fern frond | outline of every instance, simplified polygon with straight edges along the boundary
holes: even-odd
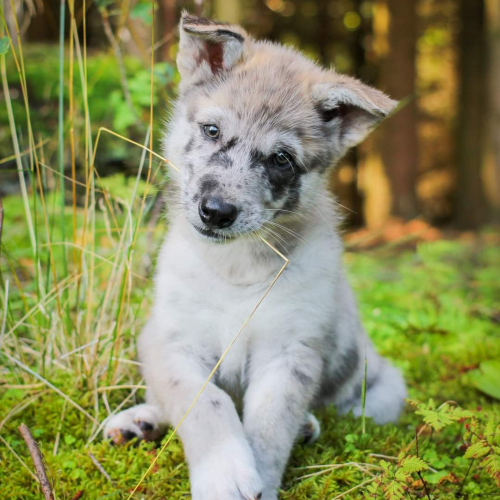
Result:
[[[402,469],[406,472],[411,474],[412,473],[420,472],[429,468],[425,461],[418,457],[409,455],[402,460],[400,464]]]
[[[464,458],[469,459],[473,458],[474,459],[480,458],[484,456],[489,453],[490,449],[486,442],[483,440],[481,440],[468,447],[464,455]]]

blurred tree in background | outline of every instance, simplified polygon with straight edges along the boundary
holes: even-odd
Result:
[[[77,0],[74,5],[80,38],[85,34],[88,47],[88,77],[93,127],[107,126],[137,141],[143,141],[149,118],[149,68],[153,22],[156,60],[154,94],[156,139],[175,93],[178,77],[175,68],[178,18],[182,9],[242,25],[258,38],[266,38],[295,46],[320,63],[360,78],[403,102],[395,115],[386,120],[368,140],[345,158],[333,174],[332,187],[342,204],[349,208],[346,222],[352,226],[380,227],[392,216],[407,221],[419,216],[436,225],[452,224],[469,230],[495,221],[500,213],[500,0],[195,0],[156,0],[154,15],[148,0],[97,0],[84,2]],[[13,0],[25,52],[28,87],[36,105],[32,111],[38,140],[52,140],[57,131],[57,48],[61,2],[57,0]],[[103,138],[100,166],[102,174],[134,173],[137,160],[114,142]],[[8,159],[12,152],[6,113],[3,108],[0,112],[0,138],[1,172],[0,195],[15,190],[15,176],[9,177],[12,166]],[[8,59],[12,101],[22,123],[22,95],[16,88],[16,74],[13,60]],[[11,33],[16,33],[10,3],[6,2],[6,19]],[[65,33],[69,41],[70,26],[67,15]],[[55,155],[57,146],[46,152]],[[66,168],[71,169],[68,152]],[[87,21],[83,27],[84,7]]]

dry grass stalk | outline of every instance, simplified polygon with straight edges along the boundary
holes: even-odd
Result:
[[[102,465],[94,455],[89,451],[87,453],[93,463],[99,471],[109,482],[115,486],[117,486],[116,485]]]

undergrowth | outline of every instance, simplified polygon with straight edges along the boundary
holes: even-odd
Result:
[[[360,418],[337,416],[333,407],[316,412],[323,428],[319,442],[309,447],[297,445],[288,468],[281,499],[329,499],[364,484],[342,498],[440,498],[499,498],[498,479],[500,409],[494,397],[478,389],[488,378],[488,371],[481,371],[482,365],[500,360],[498,313],[500,251],[495,239],[491,244],[485,236],[479,244],[444,241],[420,244],[415,251],[347,253],[346,263],[361,306],[364,322],[378,349],[404,370],[412,400],[398,425],[377,426],[368,419],[364,435]],[[2,393],[0,402],[1,434],[6,443],[0,444],[0,454],[5,474],[1,488],[12,498],[31,498],[38,490],[37,484],[15,454],[32,470],[29,454],[16,428],[22,421],[30,427],[44,454],[58,499],[72,499],[81,490],[85,498],[126,498],[159,450],[152,443],[114,448],[97,437],[91,442],[98,425],[54,391],[20,369],[5,362],[2,371]],[[128,405],[141,400],[143,393],[137,366],[126,361],[134,359],[134,339],[146,316],[151,299],[150,284],[132,288],[129,307],[133,320],[123,329],[123,342],[115,353],[120,367],[110,389],[106,381],[108,350],[92,361],[90,350],[75,351],[81,343],[74,338],[74,346],[58,347],[57,339],[63,332],[46,332],[45,366],[36,362],[34,328],[19,328],[16,343],[24,347],[19,358],[36,370],[100,422],[132,392]],[[138,498],[185,498],[189,493],[188,474],[180,442],[174,438],[136,494]],[[26,272],[20,242],[23,234],[18,197],[5,199],[7,234],[13,234],[3,245],[19,276]],[[142,245],[147,235],[138,239],[141,270],[150,270],[154,245]],[[18,292],[10,290],[8,327],[19,315],[14,312],[24,307]],[[165,231],[164,223],[151,228],[153,242],[158,242]],[[95,467],[88,453],[92,453],[110,475],[112,483]],[[106,290],[106,274],[95,278],[95,290]],[[84,371],[94,360],[97,374],[93,383]],[[101,235],[99,253],[106,251],[111,234]]]
[[[0,118],[8,133],[0,136],[0,148],[8,153],[0,162],[3,175],[7,164],[20,194],[3,198],[4,220],[0,224],[0,497],[18,499],[41,497],[28,450],[17,429],[22,422],[29,426],[43,453],[57,500],[127,498],[160,450],[153,443],[113,447],[100,439],[103,422],[110,413],[142,400],[144,388],[135,358],[135,340],[151,305],[151,278],[157,248],[167,228],[156,193],[164,183],[162,160],[126,142],[131,138],[152,149],[158,145],[157,132],[162,120],[153,113],[160,106],[163,86],[174,84],[177,78],[171,67],[154,64],[154,49],[144,61],[122,60],[118,52],[98,60],[86,52],[85,15],[76,21],[73,0],[67,2],[67,23],[60,23],[60,51],[23,47],[18,25],[11,34],[0,10],[0,69],[5,109]],[[399,251],[397,245],[364,253],[346,253],[346,264],[359,300],[364,323],[380,352],[402,368],[416,409],[408,405],[398,425],[379,426],[348,416],[339,418],[332,407],[317,412],[323,430],[319,442],[310,447],[296,446],[287,469],[281,496],[282,500],[384,498],[452,499],[457,498],[500,498],[498,484],[500,336],[499,328],[500,262],[499,235],[489,231],[468,242],[446,241],[420,244],[415,251]],[[174,437],[133,498],[176,500],[189,496],[188,473],[179,440]],[[134,166],[133,177],[102,178],[101,166],[115,149]],[[99,145],[96,137],[102,125],[124,132],[126,139],[103,131]],[[127,12],[107,11],[108,3],[98,1],[102,15],[128,16]],[[154,4],[147,5],[154,46]]]

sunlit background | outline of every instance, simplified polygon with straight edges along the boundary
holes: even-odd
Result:
[[[157,140],[176,90],[177,23],[182,9],[242,25],[252,34],[295,46],[313,59],[378,87],[407,105],[389,119],[363,144],[345,158],[332,177],[332,186],[345,210],[347,228],[382,228],[390,221],[417,221],[441,228],[475,229],[494,222],[500,208],[500,0],[328,0],[316,1],[270,0],[222,0],[193,2],[161,0],[155,4],[154,23],[155,57],[155,136]],[[153,14],[150,0],[100,1],[74,2],[76,28],[81,38],[86,32],[88,85],[92,130],[105,126],[138,141],[142,141],[149,122],[150,61]],[[59,73],[60,1],[16,0],[5,3],[7,24],[12,35],[17,32],[10,8],[15,7],[22,41],[33,131],[37,141],[46,141],[45,160],[48,165],[57,153]],[[101,176],[136,175],[138,159],[123,145],[104,137],[100,152],[99,169]],[[17,191],[19,182],[14,161],[6,107],[0,107],[0,196]],[[14,57],[7,57],[7,71],[14,114],[20,127],[27,120]],[[83,143],[75,136],[76,172],[81,175]],[[75,97],[81,95],[79,65],[75,56],[73,81]],[[75,127],[84,120],[83,106],[75,102]],[[64,34],[68,51],[71,28],[66,11]],[[69,68],[66,61],[64,99],[68,107]],[[71,171],[69,146],[64,149],[64,169]],[[28,147],[27,136],[19,135],[21,149]],[[48,184],[56,181],[46,172]],[[86,8],[86,26],[82,25]]]

